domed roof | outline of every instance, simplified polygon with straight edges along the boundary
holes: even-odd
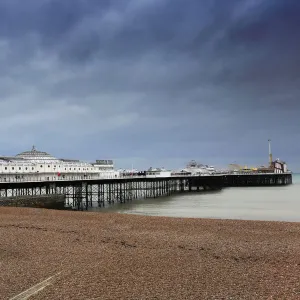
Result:
[[[46,152],[44,152],[36,150],[35,146],[33,146],[31,151],[25,151],[20,153],[15,156],[18,158],[20,158],[30,160],[43,160],[47,161],[52,160],[56,160],[58,159],[52,156]]]

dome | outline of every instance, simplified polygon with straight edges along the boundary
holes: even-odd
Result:
[[[32,150],[22,152],[16,155],[16,158],[20,158],[28,160],[41,161],[57,161],[57,159],[46,152],[44,152],[36,150],[35,145],[34,147],[33,145]]]

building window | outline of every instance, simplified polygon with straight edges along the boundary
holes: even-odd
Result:
[[[76,168],[73,169],[76,170]]]
[[[25,170],[29,169],[27,168],[26,166]]]
[[[19,167],[19,170],[21,170],[21,167]]]
[[[32,167],[32,170],[34,170],[34,167]]]
[[[14,170],[14,167],[12,167],[12,170]]]
[[[50,168],[50,165],[48,165],[48,168]]]
[[[44,166],[40,165],[41,168]]]
[[[5,167],[5,170],[7,170],[7,167]]]

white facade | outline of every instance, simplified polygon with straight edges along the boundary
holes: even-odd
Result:
[[[149,172],[147,170],[146,175],[146,177],[155,177],[153,178],[160,177],[171,177],[172,172],[170,171],[165,171]]]
[[[192,161],[188,163],[185,169],[182,170],[185,172],[191,173],[192,177],[193,176],[210,175],[216,173],[214,166],[210,166],[201,164],[199,164],[194,160],[192,160]]]
[[[146,177],[170,177],[172,173],[172,172],[167,170],[163,168],[154,168],[156,169],[151,168],[147,171],[146,172]]]
[[[67,180],[96,179],[103,178],[115,178],[119,176],[119,172],[114,170],[113,161],[98,161],[94,164],[89,163],[76,160],[58,159],[45,152],[37,151],[34,146],[32,150],[23,152],[13,157],[0,157],[0,182],[29,181],[44,181]]]
[[[287,166],[287,164],[286,163],[281,161],[278,159],[273,163],[274,167],[274,173],[286,173],[288,171]]]

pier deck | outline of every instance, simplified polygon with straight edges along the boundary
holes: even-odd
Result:
[[[61,194],[65,195],[66,205],[71,206],[77,209],[87,209],[94,205],[103,206],[107,203],[111,204],[117,202],[122,203],[141,198],[156,198],[162,196],[168,196],[175,193],[206,190],[219,190],[226,187],[251,186],[270,186],[287,185],[292,183],[292,174],[288,173],[280,174],[270,173],[268,174],[248,174],[201,176],[151,177],[132,177],[108,179],[79,180],[67,181],[61,180],[53,181],[23,182],[25,181],[7,182],[0,182],[0,198],[21,197],[28,196],[49,195],[53,194],[57,195]]]

